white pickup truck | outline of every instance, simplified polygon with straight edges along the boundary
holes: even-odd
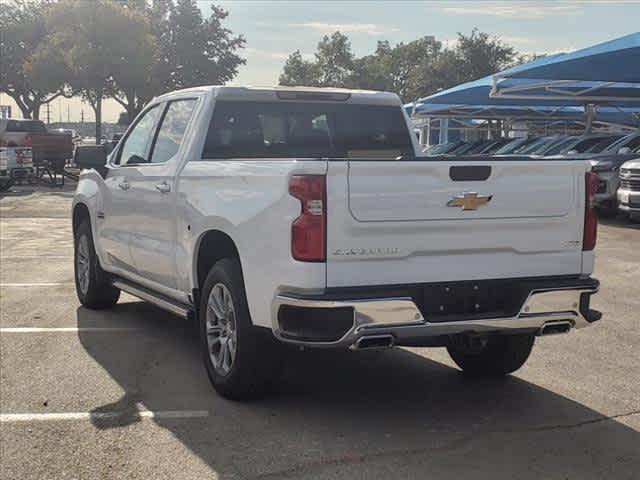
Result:
[[[598,281],[592,278],[597,221],[590,201],[598,184],[586,161],[563,158],[549,161],[524,157],[422,157],[398,96],[384,92],[288,88],[200,87],[158,96],[143,110],[108,157],[99,148],[78,163],[95,167],[82,172],[73,204],[76,286],[80,303],[89,308],[113,307],[122,290],[181,316],[198,320],[205,367],[216,391],[229,398],[242,399],[261,393],[277,376],[286,343],[302,347],[366,349],[399,346],[445,346],[465,374],[503,375],[517,370],[528,359],[535,337],[587,326],[602,316],[589,306],[590,296],[598,291]]]

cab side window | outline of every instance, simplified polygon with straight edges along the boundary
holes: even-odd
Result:
[[[189,121],[191,117],[196,103],[196,99],[184,99],[170,102],[168,107],[161,121],[161,125],[152,149],[150,163],[163,163],[168,161],[174,157],[178,152],[180,146]]]
[[[144,114],[129,133],[122,146],[117,163],[121,165],[128,165],[144,163],[148,163],[150,150],[153,137],[160,114],[162,110],[159,105],[155,105]]]

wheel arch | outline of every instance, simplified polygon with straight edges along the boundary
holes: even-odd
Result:
[[[194,257],[194,277],[196,289],[201,289],[206,279],[208,273],[215,263],[225,258],[237,258],[241,266],[242,273],[242,262],[237,245],[230,235],[223,231],[218,229],[211,229],[202,233],[196,245]]]
[[[89,209],[87,205],[82,202],[78,202],[73,206],[72,223],[73,234],[74,238],[78,228],[84,219],[88,220],[91,226],[91,217]]]

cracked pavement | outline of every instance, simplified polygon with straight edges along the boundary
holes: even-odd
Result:
[[[602,221],[597,252],[596,275],[603,283],[593,305],[604,312],[603,320],[592,327],[565,335],[538,339],[531,358],[522,370],[507,379],[473,381],[459,374],[443,349],[398,349],[380,352],[292,352],[278,390],[265,400],[242,405],[221,399],[210,387],[195,346],[193,328],[173,316],[125,294],[115,310],[96,312],[79,307],[73,288],[72,244],[69,214],[72,191],[27,188],[0,198],[0,283],[40,283],[30,287],[0,287],[0,327],[79,327],[79,331],[0,334],[0,410],[1,414],[91,412],[99,415],[83,419],[7,422],[0,424],[0,479],[273,479],[412,478],[571,479],[640,479],[640,249],[640,227],[619,219]],[[181,418],[144,415],[140,413],[181,411],[209,412],[207,417]]]

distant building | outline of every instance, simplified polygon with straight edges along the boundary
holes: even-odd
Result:
[[[12,110],[11,105],[0,105],[0,119],[5,119],[12,118]]]

